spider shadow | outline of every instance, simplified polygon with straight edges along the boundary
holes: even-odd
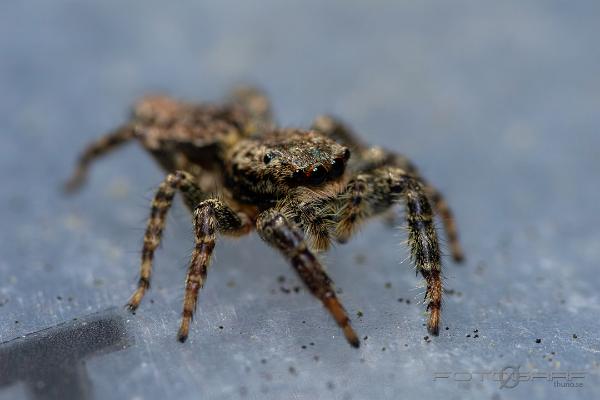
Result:
[[[127,333],[125,323],[120,311],[114,308],[88,315],[19,337],[0,344],[0,389],[20,382],[24,383],[30,399],[91,399],[91,384],[85,365],[86,360],[95,356],[125,349],[131,345],[132,340]]]

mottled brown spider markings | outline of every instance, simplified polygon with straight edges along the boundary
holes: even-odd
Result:
[[[259,90],[243,87],[234,92],[229,101],[221,105],[197,105],[180,102],[164,96],[146,97],[137,104],[129,122],[90,145],[82,155],[66,189],[74,190],[84,182],[90,163],[100,156],[133,139],[138,140],[168,173],[154,197],[144,239],[138,286],[127,304],[134,311],[149,288],[154,252],[160,243],[167,213],[177,192],[182,194],[184,202],[192,212],[195,231],[195,246],[187,273],[183,311],[178,337],[183,342],[187,338],[199,291],[204,285],[217,235],[240,236],[256,230],[261,238],[287,258],[311,293],[320,300],[342,329],[349,344],[359,347],[359,340],[328,276],[315,253],[327,249],[333,240],[342,243],[350,238],[359,225],[371,217],[389,212],[397,204],[404,203],[408,226],[408,240],[415,266],[425,279],[427,286],[425,297],[429,314],[428,331],[436,336],[439,332],[442,293],[441,254],[433,217],[434,211],[443,219],[453,257],[457,262],[463,258],[452,214],[441,194],[421,178],[414,166],[404,157],[361,143],[347,127],[330,117],[317,117],[311,130],[276,128],[272,121],[269,101]]]

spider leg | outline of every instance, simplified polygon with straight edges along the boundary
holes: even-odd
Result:
[[[248,86],[240,86],[233,89],[229,96],[231,102],[240,106],[250,114],[250,126],[246,127],[246,131],[253,133],[261,133],[270,130],[274,128],[273,114],[270,101],[264,92],[256,87]]]
[[[200,203],[194,211],[195,245],[187,273],[182,318],[178,334],[178,340],[183,343],[187,338],[191,321],[196,307],[199,290],[203,287],[207,275],[207,271],[215,244],[217,232],[234,235],[241,235],[249,232],[252,227],[251,220],[245,214],[237,213],[221,200],[215,199],[209,199]]]
[[[138,307],[145,293],[149,287],[152,269],[152,265],[155,249],[159,246],[165,224],[168,211],[172,205],[172,201],[177,190],[183,193],[185,202],[189,205],[193,204],[192,209],[201,201],[204,196],[194,181],[192,176],[188,172],[179,171],[168,175],[158,188],[152,202],[151,210],[145,233],[141,258],[140,275],[137,288],[131,297],[128,303],[129,309],[133,311]]]
[[[315,256],[308,248],[300,229],[292,225],[283,214],[272,209],[264,212],[259,216],[256,224],[258,232],[262,239],[281,252],[285,257],[291,261],[292,265],[311,293],[321,301],[342,329],[347,340],[353,347],[359,347],[360,342],[355,332],[351,326],[346,312],[336,295],[332,282]]]
[[[74,172],[69,180],[65,183],[65,191],[72,192],[80,188],[85,181],[89,167],[92,161],[108,153],[129,141],[135,137],[135,131],[133,125],[125,125],[103,136],[96,141],[87,146],[79,158]]]
[[[457,262],[462,262],[464,258],[464,253],[461,246],[454,216],[448,204],[441,193],[433,186],[426,182],[420,175],[417,168],[409,159],[404,156],[387,152],[377,147],[367,148],[355,135],[349,127],[339,120],[330,116],[324,115],[316,118],[313,123],[312,128],[325,134],[334,140],[349,147],[354,152],[350,162],[356,165],[355,169],[363,171],[387,165],[394,165],[419,178],[423,184],[434,210],[441,218],[448,240],[453,259]],[[361,189],[357,188],[355,192],[355,196],[360,196]],[[346,235],[353,233],[346,227]],[[355,207],[356,212],[359,209]]]
[[[333,140],[350,148],[354,152],[362,152],[366,150],[367,146],[361,142],[352,130],[340,120],[330,115],[321,115],[316,117],[312,124],[311,128],[325,134]]]
[[[429,313],[428,331],[433,335],[438,335],[441,309],[442,290],[441,271],[441,255],[436,231],[433,219],[433,211],[423,183],[417,178],[400,168],[392,167],[382,167],[371,172],[357,175],[348,185],[346,192],[340,197],[342,201],[340,215],[335,233],[340,240],[346,240],[355,230],[357,226],[367,218],[384,212],[399,201],[404,200],[408,225],[408,241],[417,272],[421,273],[427,284],[425,298],[428,302],[427,309]]]
[[[431,200],[434,211],[438,214],[442,221],[444,229],[446,233],[452,256],[455,262],[460,262],[464,261],[464,252],[460,243],[456,222],[452,211],[442,194],[433,186],[422,180],[421,180],[428,198]]]

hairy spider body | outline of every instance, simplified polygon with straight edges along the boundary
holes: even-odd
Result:
[[[428,331],[436,336],[439,332],[442,292],[440,247],[434,223],[434,211],[442,217],[454,259],[460,262],[462,254],[452,214],[440,193],[424,181],[410,161],[403,157],[376,147],[368,147],[358,140],[350,129],[335,119],[325,116],[317,118],[310,130],[276,128],[272,120],[269,102],[260,91],[248,87],[236,90],[228,101],[220,105],[199,105],[180,102],[164,96],[145,97],[135,106],[131,121],[90,145],[83,153],[67,188],[73,191],[84,182],[88,168],[92,160],[135,138],[150,152],[168,174],[155,193],[144,239],[138,285],[127,305],[135,311],[149,287],[154,253],[160,242],[168,211],[177,192],[182,194],[184,202],[192,212],[195,231],[195,245],[187,273],[184,303],[178,339],[183,342],[187,338],[199,291],[204,284],[217,235],[240,236],[256,230],[261,238],[287,258],[311,293],[320,300],[342,329],[349,343],[358,348],[359,340],[327,274],[315,254],[328,248],[333,240],[342,243],[348,240],[364,220],[390,211],[395,204],[404,203],[408,230],[408,241],[417,272],[422,274],[427,286],[425,297],[429,314]]]

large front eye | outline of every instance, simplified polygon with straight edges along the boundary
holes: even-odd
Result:
[[[335,158],[331,164],[331,167],[330,174],[332,178],[336,178],[340,176],[344,173],[345,168],[344,161],[341,157],[336,159]]]
[[[325,179],[327,176],[327,170],[321,165],[319,165],[315,167],[307,174],[307,182],[312,185],[318,185],[322,183]]]

